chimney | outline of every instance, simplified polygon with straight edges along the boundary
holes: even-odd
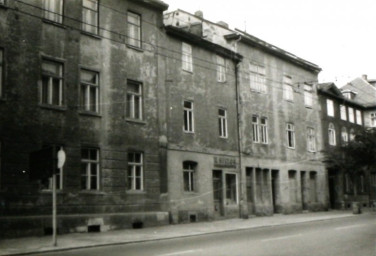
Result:
[[[218,21],[217,24],[223,27],[228,28],[229,28],[229,26],[226,22],[222,21]]]
[[[368,75],[364,74],[362,76],[362,80],[363,78],[366,82],[367,80],[367,76]]]
[[[203,12],[199,10],[195,12],[194,15],[202,19],[203,19]]]

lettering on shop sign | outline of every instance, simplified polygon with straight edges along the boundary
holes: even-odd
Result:
[[[217,167],[235,168],[236,168],[236,159],[232,158],[224,157],[216,157],[218,156],[214,157],[214,166]]]

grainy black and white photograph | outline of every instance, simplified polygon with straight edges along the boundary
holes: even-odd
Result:
[[[28,255],[51,256],[376,256],[376,24],[375,20],[376,0],[251,0],[247,1],[159,0],[0,0],[0,256]]]

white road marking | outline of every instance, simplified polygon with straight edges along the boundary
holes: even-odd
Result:
[[[353,228],[357,228],[362,227],[367,225],[363,224],[360,224],[358,225],[354,225],[339,227],[335,228],[335,230],[340,230]]]
[[[201,249],[199,250],[192,250],[180,251],[171,253],[156,255],[159,256],[168,256],[179,255],[192,253],[196,253],[202,251]]]
[[[298,234],[294,235],[286,236],[271,238],[262,240],[260,241],[265,242],[271,241],[278,240],[288,239],[294,237],[302,236],[302,234]]]

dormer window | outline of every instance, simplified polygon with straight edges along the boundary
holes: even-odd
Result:
[[[353,91],[349,90],[345,90],[341,92],[343,93],[342,94],[345,98],[350,99],[354,99],[357,93]]]

